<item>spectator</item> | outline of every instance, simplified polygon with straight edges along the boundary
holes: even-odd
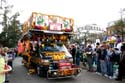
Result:
[[[100,61],[101,50],[99,45],[101,44],[97,44],[96,48],[95,48],[97,59],[97,68],[96,72],[97,74],[101,74],[101,70]]]
[[[9,48],[8,47],[4,47],[3,50],[4,51],[6,64],[8,65],[8,54],[7,54],[9,50]],[[5,78],[5,83],[7,82],[8,83],[9,82],[8,73],[6,73]]]
[[[122,81],[122,79],[125,74],[125,45],[124,43],[121,47],[121,52],[119,64],[118,73],[118,77],[115,79],[118,81]]]
[[[80,66],[78,65],[80,65],[80,60],[81,54],[80,49],[81,48],[77,47],[76,58],[76,65]]]
[[[113,76],[113,63],[114,65],[113,60],[113,56],[115,56],[115,53],[113,48],[108,48],[107,51],[106,61],[107,69],[107,74],[111,80]]]
[[[8,54],[7,55],[8,59],[8,63],[7,64],[11,66],[13,69],[13,61],[15,57],[15,56],[12,50],[9,50]]]
[[[91,45],[88,45],[87,49],[86,47],[86,52],[88,67],[89,65],[88,71],[92,72],[93,70],[93,51]]]
[[[0,47],[0,83],[4,83],[5,81],[5,76],[8,71],[9,70],[5,70],[9,67],[5,66],[6,65],[5,60],[5,55],[2,49]]]
[[[76,63],[75,58],[76,60],[76,49],[75,45],[72,45],[71,53],[73,58],[73,63],[75,64]]]
[[[101,69],[101,71],[102,75],[107,76],[106,73],[107,75],[107,71],[106,60],[105,62],[107,53],[106,47],[102,45],[101,48],[100,63]]]
[[[116,41],[116,47],[118,43],[122,42],[122,40],[118,34]]]
[[[0,83],[4,83],[5,81],[5,73],[4,69],[5,65],[5,60],[2,53],[2,49],[0,47]]]

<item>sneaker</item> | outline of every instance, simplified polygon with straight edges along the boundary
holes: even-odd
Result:
[[[97,76],[99,73],[100,72],[96,72]]]
[[[111,76],[109,76],[109,79],[113,79],[113,77]]]
[[[101,73],[97,72],[96,73],[97,75],[101,75]]]
[[[98,75],[103,75],[100,73],[98,73]]]
[[[108,77],[108,75],[106,74],[103,76]]]

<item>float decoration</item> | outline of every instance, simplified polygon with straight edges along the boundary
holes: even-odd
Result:
[[[68,32],[72,32],[73,31],[74,21],[73,19],[63,17],[55,15],[50,15],[38,13],[33,12],[31,16],[28,21],[25,22],[23,28],[23,29],[25,32],[29,29],[33,29],[44,30],[59,31]]]

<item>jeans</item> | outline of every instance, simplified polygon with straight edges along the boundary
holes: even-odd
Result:
[[[113,76],[113,62],[109,61],[106,62],[107,66],[107,75],[109,76]]]
[[[90,71],[94,70],[93,69],[93,61],[92,56],[87,56],[87,61],[89,68]]]
[[[76,65],[79,66],[80,66],[80,58],[76,58]]]
[[[95,63],[97,66],[97,62],[98,58],[96,54],[94,54],[93,57],[93,65]]]
[[[100,63],[102,75],[107,74],[107,70],[106,61],[104,60],[100,60]]]
[[[100,73],[101,73],[101,66],[99,58],[97,61],[97,70],[96,71]]]
[[[6,72],[5,77],[5,83],[8,81],[9,81],[8,74]]]
[[[121,80],[122,80],[125,73],[125,65],[122,64],[124,63],[119,63],[118,72],[118,77],[117,78]]]

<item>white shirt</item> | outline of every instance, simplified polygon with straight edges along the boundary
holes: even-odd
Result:
[[[121,50],[122,43],[118,43],[117,46],[117,47],[119,50],[120,52]]]

